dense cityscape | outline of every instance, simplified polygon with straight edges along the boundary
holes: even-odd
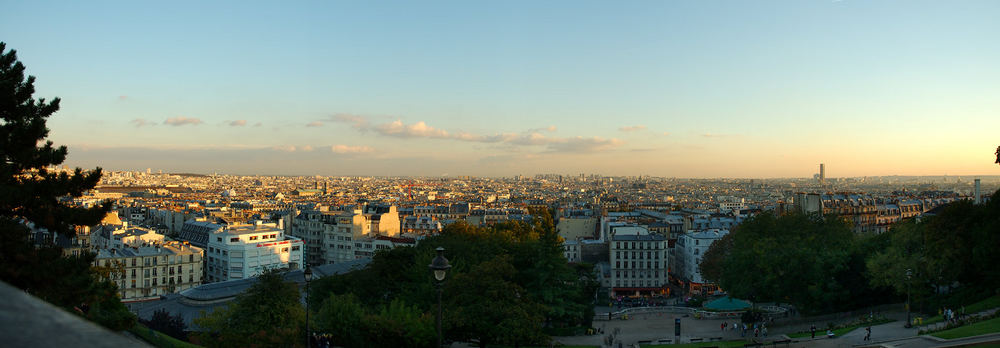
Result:
[[[953,2],[834,1],[804,2],[690,1],[294,2],[49,3],[0,1],[0,226],[0,347],[454,347],[676,348],[787,347],[1000,347],[1000,147],[996,137],[999,110],[1000,2],[984,0]]]

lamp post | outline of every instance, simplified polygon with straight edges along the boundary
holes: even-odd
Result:
[[[442,295],[442,285],[447,273],[451,266],[443,254],[445,249],[441,247],[436,248],[437,255],[429,266],[436,281],[438,308],[436,323],[438,338],[437,343],[437,347],[441,347],[442,343],[442,329],[441,325],[442,315],[442,305],[441,301]]]
[[[912,326],[911,321],[911,316],[910,309],[911,305],[910,300],[910,280],[912,276],[912,270],[907,268],[906,273],[906,277],[907,295],[906,306],[907,318],[904,327],[909,328]]]
[[[312,278],[312,271],[307,265],[303,273],[306,286],[306,307],[305,305],[306,313],[306,338],[307,348],[311,348],[311,335],[309,321],[309,284]]]

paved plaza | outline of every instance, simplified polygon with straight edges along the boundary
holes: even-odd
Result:
[[[566,345],[585,345],[602,346],[607,335],[615,332],[615,348],[620,342],[623,347],[633,347],[646,344],[669,343],[674,339],[674,319],[681,319],[681,332],[680,343],[699,342],[708,342],[718,340],[736,340],[743,339],[750,343],[755,341],[767,344],[787,339],[786,334],[804,330],[813,325],[824,327],[821,323],[810,323],[807,317],[797,324],[769,327],[768,337],[741,337],[739,331],[729,329],[721,330],[720,325],[725,322],[732,326],[733,320],[711,319],[695,319],[689,315],[664,313],[637,314],[626,320],[618,319],[609,321],[605,320],[594,321],[593,326],[602,330],[604,334],[584,336],[554,337],[555,342]],[[817,330],[817,338],[794,338],[788,347],[816,347],[820,348],[847,347],[895,347],[916,348],[958,346],[990,342],[1000,342],[1000,333],[953,340],[944,340],[928,336],[917,336],[918,328],[904,328],[905,312],[884,312],[885,316],[896,321],[880,325],[872,326],[872,340],[864,341],[865,329],[858,329],[832,339],[825,337],[825,330]],[[608,307],[594,309],[599,313],[607,313]]]

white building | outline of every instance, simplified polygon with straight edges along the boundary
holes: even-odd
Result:
[[[147,246],[164,242],[164,235],[157,233],[151,229],[142,227],[130,226],[128,222],[122,222],[117,225],[104,224],[96,226],[91,229],[89,234],[91,247],[95,249],[122,249],[127,246],[130,247],[136,247]]]
[[[610,258],[612,295],[620,296],[666,294],[668,282],[668,245],[666,237],[658,234],[650,234],[644,226],[611,226],[610,246],[609,250]]]
[[[220,232],[212,234],[209,238],[208,247],[206,254],[206,282],[212,282],[255,277],[268,269],[299,269],[303,264],[303,243],[301,239],[284,235],[283,223],[263,223],[256,220],[253,224],[241,225],[232,225]]]
[[[182,242],[166,242],[161,245],[142,247],[130,247],[98,250],[94,265],[107,271],[106,276],[118,285],[120,298],[124,301],[133,301],[157,298],[160,295],[182,291],[202,284],[204,250]]]
[[[689,231],[678,238],[674,248],[674,254],[675,262],[673,270],[675,274],[688,288],[691,293],[712,292],[716,290],[715,286],[711,284],[707,284],[700,273],[699,268],[700,263],[704,254],[713,243],[728,234],[729,230],[719,229],[710,229],[706,230],[699,230]]]

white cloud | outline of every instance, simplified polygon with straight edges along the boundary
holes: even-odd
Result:
[[[229,123],[230,126],[245,126],[247,123],[247,121],[245,120],[236,120]]]
[[[369,153],[374,151],[374,149],[370,147],[366,146],[358,146],[338,145],[334,145],[330,147],[331,152],[341,154]]]
[[[307,124],[306,123],[306,127],[322,127],[323,125],[323,123],[319,121],[315,121]]]
[[[531,129],[524,133],[502,133],[491,135],[486,135],[460,131],[456,132],[450,132],[432,126],[423,121],[410,124],[405,123],[401,120],[380,124],[372,125],[365,117],[347,114],[337,114],[329,117],[333,122],[348,123],[354,128],[362,132],[372,131],[380,135],[401,138],[417,138],[444,139],[491,144],[502,144],[522,146],[546,146],[550,152],[590,152],[606,150],[620,146],[623,142],[617,139],[606,139],[598,137],[575,137],[567,138],[546,136],[543,132],[554,132],[558,129],[554,126]],[[631,130],[645,129],[645,126],[633,126]]]
[[[165,124],[173,126],[194,125],[198,125],[204,122],[198,118],[190,118],[182,116],[175,117],[169,118],[163,123]]]
[[[294,152],[296,151],[296,147],[291,145],[278,145],[280,146],[275,146],[271,148],[274,150],[286,152]]]
[[[450,134],[446,131],[432,127],[421,121],[408,125],[399,120],[393,122],[379,125],[374,127],[375,131],[383,135],[406,138],[413,137],[440,138],[448,138]]]

